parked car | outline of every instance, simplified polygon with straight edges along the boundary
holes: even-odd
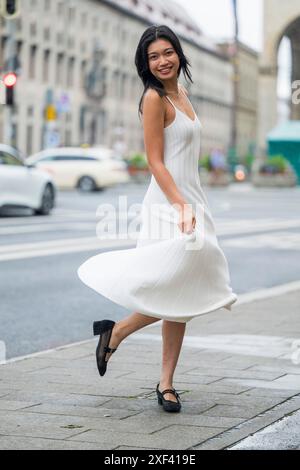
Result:
[[[118,183],[127,183],[131,179],[128,171],[126,162],[122,161],[118,158],[114,158],[112,153],[109,149],[101,148],[71,148],[65,147],[63,148],[55,148],[45,150],[28,158],[27,162],[36,166],[41,169],[48,172],[53,178],[57,186],[61,189],[70,189],[77,188],[82,191],[87,192],[96,190],[100,190]]]
[[[56,195],[57,189],[51,176],[27,164],[20,153],[14,148],[4,144],[0,144],[0,210],[7,207],[28,208],[33,209],[35,214],[48,215],[55,205]]]

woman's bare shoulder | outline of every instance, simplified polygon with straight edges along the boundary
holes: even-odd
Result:
[[[162,110],[163,108],[163,101],[159,94],[156,90],[152,88],[148,88],[144,95],[143,100],[142,106],[144,111],[146,105],[147,109],[149,109],[149,108],[153,110]]]

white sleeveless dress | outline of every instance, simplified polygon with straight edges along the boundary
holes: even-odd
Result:
[[[193,120],[182,111],[167,97],[175,110],[175,120],[164,129],[164,164],[171,174],[181,193],[196,213],[196,228],[191,234],[184,234],[177,225],[179,212],[172,206],[156,181],[153,175],[142,203],[141,216],[141,225],[135,248],[104,252],[87,259],[78,269],[77,273],[83,283],[112,301],[130,310],[161,319],[182,322],[188,322],[193,318],[216,310],[223,307],[230,310],[237,297],[230,286],[230,279],[227,261],[217,241],[215,228],[207,199],[201,187],[198,166],[201,138],[201,124],[195,113]]]

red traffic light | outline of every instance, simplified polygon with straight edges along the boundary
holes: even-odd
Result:
[[[17,77],[15,73],[11,72],[5,75],[3,79],[4,84],[7,88],[11,88],[15,86],[17,82]]]

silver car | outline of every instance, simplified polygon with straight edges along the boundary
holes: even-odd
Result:
[[[31,165],[26,164],[20,153],[14,148],[4,144],[0,144],[0,210],[4,208],[29,208],[33,209],[34,213],[38,215],[48,215],[55,205],[56,196],[57,190],[54,182],[51,176]]]

